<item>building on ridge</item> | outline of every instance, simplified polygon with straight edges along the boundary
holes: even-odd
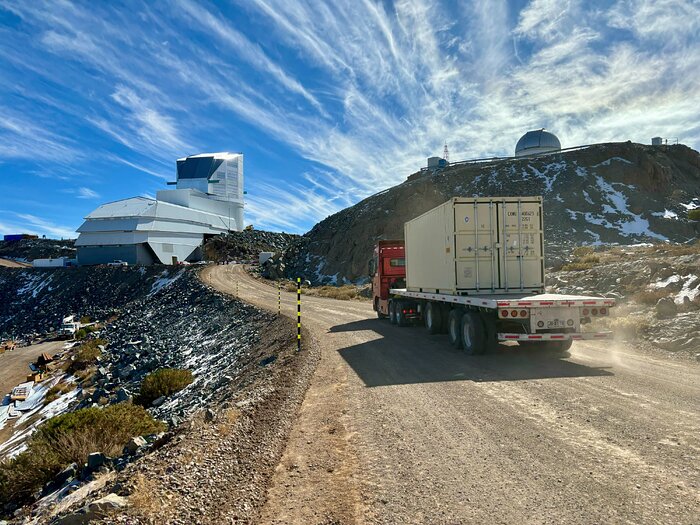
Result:
[[[203,243],[207,238],[230,231],[240,231],[244,228],[243,154],[223,152],[200,154],[177,159],[177,181],[168,183],[177,189],[157,191],[156,199],[135,197],[104,204],[85,217],[85,221],[78,229],[79,236],[76,243],[78,262],[82,265],[102,264],[118,260],[133,264],[175,264],[182,261],[201,261]]]

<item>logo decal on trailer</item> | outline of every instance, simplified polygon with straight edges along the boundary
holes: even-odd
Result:
[[[469,218],[467,215],[464,220],[466,224],[467,223],[469,222]]]

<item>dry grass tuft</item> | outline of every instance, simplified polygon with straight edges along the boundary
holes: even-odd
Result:
[[[645,305],[652,306],[656,305],[659,299],[669,296],[669,292],[661,287],[660,289],[644,290],[633,295],[631,298],[636,303]]]

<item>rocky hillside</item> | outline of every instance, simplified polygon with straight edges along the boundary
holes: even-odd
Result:
[[[411,175],[406,182],[370,197],[321,221],[295,247],[294,257],[286,257],[287,272],[301,275],[315,283],[363,280],[375,241],[381,239],[403,238],[403,223],[455,196],[481,196],[542,195],[545,199],[545,239],[549,259],[560,259],[561,247],[589,243],[611,243],[628,244],[659,241],[685,242],[696,237],[700,231],[699,225],[687,219],[687,210],[700,207],[700,153],[682,145],[654,147],[627,142],[593,146],[585,149],[531,158],[456,165],[435,171],[424,171]]]
[[[26,239],[17,241],[0,241],[0,258],[14,259],[28,261],[39,258],[75,257],[77,249],[74,246],[74,240],[34,239]]]
[[[214,237],[207,241],[204,248],[205,258],[211,261],[257,260],[260,252],[280,252],[285,250],[293,243],[299,239],[298,235],[283,233],[270,232],[259,230],[248,230],[239,232],[232,232]]]
[[[600,248],[577,248],[572,256],[573,260],[559,270],[548,272],[547,279],[549,292],[615,297],[618,301],[612,317],[601,319],[602,328],[614,329],[618,337],[639,343],[644,342],[667,351],[697,355],[700,359],[700,242],[690,245],[664,245]]]
[[[296,353],[290,319],[281,318],[212,290],[198,279],[199,268],[121,268],[91,267],[74,269],[0,269],[0,296],[9,299],[0,305],[0,331],[24,337],[53,328],[67,312],[103,320],[96,333],[107,344],[86,371],[63,375],[64,365],[75,359],[75,349],[61,352],[60,362],[47,382],[63,385],[57,398],[20,419],[7,421],[12,436],[0,446],[0,460],[20,453],[39,424],[56,415],[90,407],[108,408],[133,401],[148,373],[167,368],[190,370],[194,380],[181,391],[163,395],[147,405],[149,414],[166,423],[167,432],[133,437],[118,455],[96,452],[82,464],[74,462],[32,496],[36,501],[18,509],[14,500],[0,509],[0,518],[11,518],[12,523],[56,523],[83,523],[102,516],[105,509],[124,515],[125,498],[129,498],[129,523],[229,522],[208,517],[219,512],[232,512],[248,524],[264,501],[265,487],[283,450],[283,444],[313,368],[309,353]],[[169,501],[174,489],[184,492],[177,504],[161,508],[150,505],[155,492],[159,501]],[[98,490],[112,499],[87,505],[85,501],[99,498]]]

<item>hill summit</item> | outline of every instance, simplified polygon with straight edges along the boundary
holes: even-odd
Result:
[[[403,183],[374,195],[321,221],[310,230],[286,257],[288,271],[317,283],[335,283],[364,280],[374,244],[379,239],[403,239],[403,223],[455,196],[514,196],[543,195],[544,201],[546,250],[551,264],[569,246],[576,244],[633,244],[643,242],[685,242],[695,238],[700,230],[697,224],[687,218],[687,211],[700,206],[700,153],[684,145],[649,146],[628,142],[597,145],[575,150],[538,156],[451,165],[437,170],[423,170],[413,174]]]

